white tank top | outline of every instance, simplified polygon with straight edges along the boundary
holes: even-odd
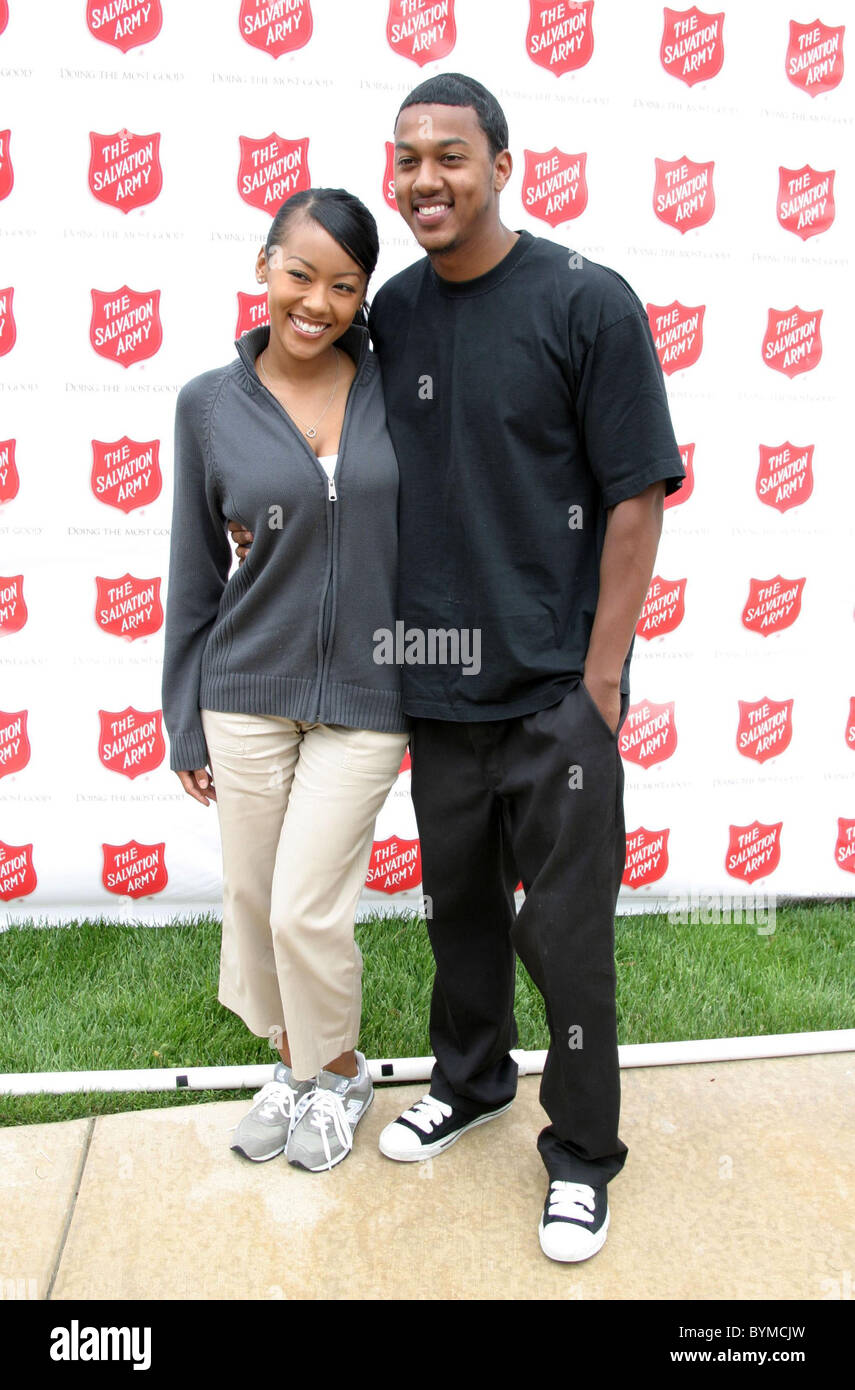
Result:
[[[317,456],[319,462],[324,469],[328,477],[332,478],[335,470],[337,459],[337,453],[325,456]]]

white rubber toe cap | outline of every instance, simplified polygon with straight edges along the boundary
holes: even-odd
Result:
[[[383,1155],[392,1159],[407,1161],[416,1160],[423,1156],[423,1147],[415,1133],[407,1126],[395,1121],[386,1126],[382,1131],[379,1138],[379,1149]]]
[[[607,1212],[604,1222],[597,1232],[591,1232],[574,1223],[565,1221],[552,1221],[545,1225],[541,1217],[539,1228],[540,1245],[543,1251],[549,1258],[562,1262],[578,1262],[589,1258],[600,1250],[605,1242],[611,1213]]]

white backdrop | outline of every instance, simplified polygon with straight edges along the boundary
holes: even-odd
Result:
[[[399,101],[424,77],[445,69],[474,75],[496,94],[508,116],[515,174],[503,197],[503,219],[618,269],[646,304],[665,366],[675,429],[693,476],[671,506],[633,664],[633,707],[621,739],[627,782],[628,863],[622,908],[687,891],[851,896],[855,887],[855,701],[851,386],[853,189],[851,75],[843,75],[847,5],[829,0],[816,24],[781,0],[755,0],[710,16],[639,0],[547,4],[520,0],[109,0],[0,0],[0,923],[99,916],[152,923],[221,906],[217,812],[188,800],[169,768],[160,715],[160,677],[171,499],[173,399],[184,380],[233,358],[236,332],[259,320],[253,262],[279,201],[308,183],[345,186],[369,204],[379,222],[383,250],[373,289],[421,253],[389,201],[388,144]],[[362,908],[419,904],[417,833],[404,769],[378,819],[374,861]]]

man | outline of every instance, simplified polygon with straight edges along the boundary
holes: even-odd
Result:
[[[507,229],[499,218],[499,197],[513,170],[505,118],[492,94],[468,76],[443,73],[419,85],[404,101],[395,125],[395,191],[398,209],[427,256],[388,281],[375,296],[368,323],[383,371],[388,424],[399,465],[399,615],[413,654],[444,641],[446,653],[478,650],[480,659],[403,665],[404,711],[412,717],[412,783],[436,972],[431,1009],[431,1043],[436,1059],[429,1094],[382,1131],[381,1152],[401,1162],[436,1157],[469,1130],[504,1113],[516,1093],[514,997],[515,950],[543,996],[551,1038],[539,1097],[551,1121],[537,1141],[550,1181],[538,1231],[543,1251],[555,1260],[577,1262],[601,1249],[609,1225],[607,1183],[621,1170],[628,1151],[617,1134],[620,1095],[615,1001],[614,910],[624,865],[623,774],[616,738],[629,704],[628,668],[634,631],[653,571],[665,497],[685,477],[668,412],[664,381],[643,306],[621,276],[543,238]],[[513,888],[521,878],[526,900],[516,914]]]

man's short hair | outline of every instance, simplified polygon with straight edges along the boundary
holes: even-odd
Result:
[[[496,155],[508,147],[508,125],[503,111],[495,97],[481,84],[474,79],[459,73],[441,73],[427,79],[412,90],[402,103],[398,113],[408,107],[419,104],[437,104],[474,108],[479,124],[487,139],[491,158],[495,159]]]

